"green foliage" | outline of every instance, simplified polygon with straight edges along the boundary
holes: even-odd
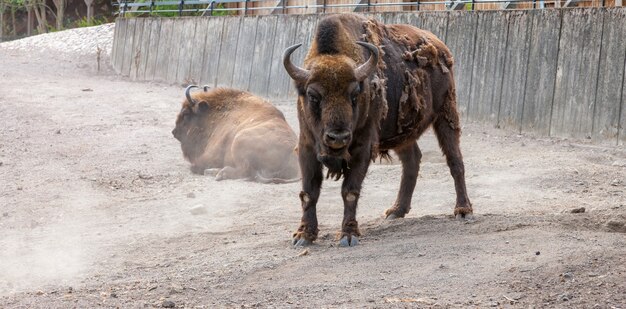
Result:
[[[104,24],[108,22],[105,17],[97,18],[99,17],[91,18],[91,20],[88,20],[87,17],[83,17],[80,19],[75,21],[76,27],[80,28],[85,27],[90,27]]]

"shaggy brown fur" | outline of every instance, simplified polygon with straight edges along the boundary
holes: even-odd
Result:
[[[432,125],[454,179],[457,198],[454,213],[464,217],[473,211],[466,192],[462,157],[459,146],[460,129],[453,72],[453,58],[447,47],[432,33],[407,25],[384,25],[375,20],[354,14],[338,14],[327,17],[319,22],[314,40],[301,69],[293,65],[288,58],[293,49],[288,49],[285,55],[285,67],[294,80],[298,93],[298,115],[300,123],[299,156],[302,175],[302,205],[303,213],[300,227],[294,236],[294,244],[307,244],[314,240],[317,234],[316,206],[322,182],[322,166],[326,167],[330,175],[338,179],[343,175],[342,193],[344,204],[341,245],[354,245],[359,234],[356,211],[360,190],[370,162],[378,156],[388,156],[389,149],[397,152],[403,166],[400,188],[396,201],[385,213],[388,218],[404,217],[408,213],[419,169],[421,153],[415,140]],[[364,40],[378,47],[378,63],[369,76],[357,81],[355,72],[372,53],[355,42]]]
[[[196,92],[191,95],[194,105],[186,99],[182,104],[182,108],[176,120],[176,126],[172,133],[180,141],[184,157],[191,163],[191,171],[200,174],[216,172],[216,180],[246,178],[262,182],[273,182],[280,183],[299,178],[299,170],[295,150],[296,142],[296,135],[286,122],[282,113],[268,102],[249,93],[233,89],[219,88],[205,92]]]

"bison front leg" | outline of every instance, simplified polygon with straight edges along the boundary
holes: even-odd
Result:
[[[369,149],[361,151],[352,151],[352,153],[358,153],[358,155],[353,155],[352,159],[348,165],[344,172],[344,180],[342,186],[342,195],[344,206],[344,215],[342,223],[341,237],[339,243],[340,247],[356,246],[358,243],[358,236],[361,235],[358,227],[358,223],[356,219],[356,214],[358,202],[363,181],[367,173],[370,161],[368,156],[370,152]]]
[[[316,206],[319,196],[323,177],[321,164],[317,159],[314,149],[310,147],[299,144],[299,159],[302,178],[302,189],[300,196],[302,211],[302,215],[301,222],[299,227],[293,236],[293,245],[298,246],[303,246],[310,245],[317,237],[319,231],[316,213]]]

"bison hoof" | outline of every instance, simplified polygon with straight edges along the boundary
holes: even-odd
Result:
[[[401,217],[400,217],[393,213],[391,213],[387,215],[386,218],[386,219],[391,220],[397,219],[399,218],[403,218]]]
[[[343,236],[340,240],[339,242],[339,246],[342,247],[353,247],[357,245],[358,245],[359,242],[357,237],[355,236]]]
[[[219,172],[222,169],[218,168],[208,168],[210,169],[205,169],[203,174],[206,176],[211,176],[215,177]]]
[[[293,246],[296,247],[303,247],[307,246],[312,245],[312,243],[311,241],[304,238],[299,238],[301,239],[295,238],[294,238],[292,242]]]
[[[466,214],[459,213],[455,216],[457,220],[466,221],[470,221],[474,220],[474,217],[472,213]]]

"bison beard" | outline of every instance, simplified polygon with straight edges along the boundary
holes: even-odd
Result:
[[[301,45],[295,45],[287,49],[283,56],[284,65],[298,91],[298,117],[300,125],[298,151],[302,180],[302,190],[300,197],[303,212],[300,226],[293,236],[294,245],[308,245],[317,238],[318,230],[316,207],[323,179],[323,165],[328,169],[327,178],[338,180],[343,177],[342,192],[344,215],[340,237],[340,246],[353,246],[357,244],[360,233],[355,215],[363,181],[370,163],[379,156],[388,156],[388,150],[394,150],[403,164],[400,188],[395,203],[384,213],[388,219],[404,217],[408,213],[419,170],[421,154],[416,141],[427,128],[433,127],[453,178],[457,197],[454,213],[458,218],[469,218],[473,211],[466,191],[463,162],[460,147],[460,129],[453,73],[453,58],[447,47],[432,33],[407,25],[385,25],[357,14],[337,14],[325,18],[319,22],[312,45],[301,68],[291,62],[290,55]]]

